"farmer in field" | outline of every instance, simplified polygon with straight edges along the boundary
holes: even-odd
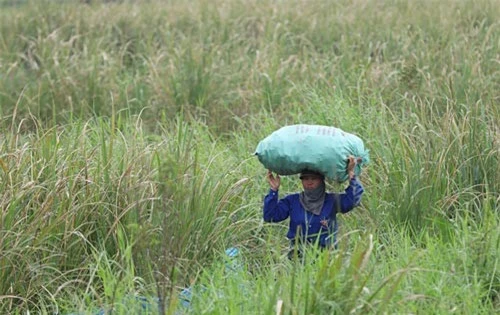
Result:
[[[296,243],[307,244],[317,244],[322,250],[336,245],[336,235],[338,227],[336,217],[336,213],[346,213],[359,205],[364,189],[355,176],[354,169],[357,160],[351,155],[348,159],[347,171],[349,178],[349,185],[342,194],[326,193],[325,178],[323,174],[310,171],[303,171],[300,175],[303,188],[302,192],[289,195],[281,199],[277,198],[280,185],[280,176],[268,171],[267,176],[271,191],[264,197],[263,217],[265,222],[280,222],[290,217],[287,237],[291,243],[292,249],[289,253],[289,258],[293,257],[295,247],[300,257],[301,253],[300,246],[296,247]]]

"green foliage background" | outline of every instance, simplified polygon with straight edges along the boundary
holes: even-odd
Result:
[[[0,0],[0,313],[94,314],[100,309],[129,314],[138,305],[131,296],[145,296],[156,306],[150,313],[260,314],[429,313],[489,314],[500,311],[499,238],[500,2],[495,0],[465,1],[376,1],[278,0],[58,1]],[[268,225],[261,221],[261,201],[268,188],[264,170],[252,154],[258,142],[280,126],[297,123],[333,125],[363,138],[373,161],[360,177],[366,191],[361,207],[341,218],[341,246],[336,252],[310,253],[316,262],[299,265],[287,260],[286,224]],[[228,273],[223,250],[235,246],[240,250],[239,268]],[[183,308],[178,292],[187,286],[194,290],[190,309]],[[300,190],[295,178],[283,178],[281,194]]]

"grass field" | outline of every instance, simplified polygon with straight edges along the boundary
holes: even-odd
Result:
[[[489,314],[500,312],[500,171],[500,1],[307,0],[179,0],[95,1],[0,0],[0,314],[94,314],[105,311],[115,314],[145,313],[162,314]],[[316,262],[302,265],[287,260],[286,223],[273,225],[262,223],[262,199],[267,192],[266,171],[253,154],[258,142],[279,127],[297,123],[332,125],[361,137],[370,152],[371,162],[359,177],[366,190],[361,206],[340,219],[340,247],[334,252],[308,253]],[[300,189],[296,176],[282,178],[281,195]],[[228,260],[223,251],[233,246],[240,251],[236,261]],[[189,287],[192,298],[187,308],[181,291]],[[331,191],[342,187],[330,184]]]

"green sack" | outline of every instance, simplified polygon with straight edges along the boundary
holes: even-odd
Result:
[[[347,169],[348,157],[351,155],[359,159],[354,171],[356,175],[360,174],[361,168],[369,162],[369,152],[364,147],[363,141],[358,137],[334,127],[315,125],[300,124],[282,127],[258,143],[255,153],[259,160],[266,168],[280,175],[290,175],[297,174],[304,170],[309,170],[322,173],[328,179],[342,183],[348,179]]]

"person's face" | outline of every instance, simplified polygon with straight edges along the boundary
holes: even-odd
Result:
[[[322,179],[320,176],[314,175],[306,175],[302,177],[301,181],[304,189],[309,190],[315,189],[321,185]]]

